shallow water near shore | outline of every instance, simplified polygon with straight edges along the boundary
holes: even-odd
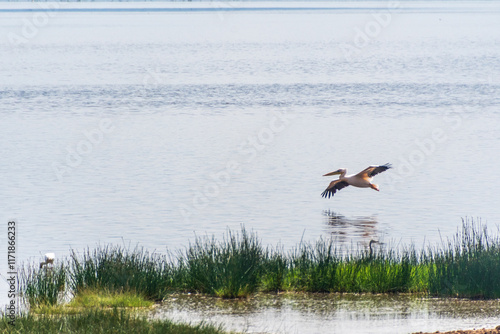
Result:
[[[448,298],[444,299],[408,295],[336,294],[281,294],[277,295],[263,295],[241,300],[226,300],[195,295],[180,295],[168,298],[163,304],[152,312],[152,317],[167,318],[185,322],[205,321],[224,324],[226,329],[248,333],[409,333],[424,331],[442,331],[460,329],[494,328],[500,324],[498,314],[500,307],[500,301],[469,300]]]

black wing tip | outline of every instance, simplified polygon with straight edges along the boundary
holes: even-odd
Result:
[[[321,193],[322,197],[329,198],[334,196],[336,192],[350,185],[346,182],[344,181],[340,181],[342,182],[338,182],[334,187],[328,187],[322,194]]]
[[[326,190],[320,195],[324,198],[328,198],[333,197],[335,192],[329,191],[330,190]]]
[[[378,166],[372,166],[373,170],[372,168],[371,172],[368,172],[368,176],[373,177],[379,174],[380,173],[392,168],[392,164],[390,163],[386,163],[386,164]]]

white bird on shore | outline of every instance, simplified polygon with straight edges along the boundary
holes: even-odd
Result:
[[[55,253],[47,253],[43,256],[45,257],[45,261],[41,262],[40,263],[40,270],[43,266],[47,266],[49,264],[53,264],[53,263],[55,259]]]
[[[342,189],[350,185],[356,187],[365,188],[369,187],[377,191],[379,191],[378,185],[371,183],[374,176],[393,167],[389,163],[380,166],[371,166],[365,169],[358,174],[346,176],[347,169],[342,168],[330,173],[326,174],[322,176],[340,175],[338,180],[333,180],[330,184],[322,194],[321,193],[322,197],[329,198],[334,195],[337,191]]]

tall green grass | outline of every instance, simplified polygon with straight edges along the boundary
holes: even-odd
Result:
[[[179,260],[182,264],[181,268],[186,271],[186,286],[188,290],[214,295],[226,298],[244,297],[256,291],[259,284],[259,278],[262,273],[262,266],[265,253],[256,235],[249,233],[242,229],[241,236],[229,231],[222,242],[218,242],[213,238],[198,238],[194,244],[190,245],[185,254],[180,254]]]
[[[365,251],[352,253],[345,255],[337,248],[332,240],[320,240],[314,245],[306,245],[294,251],[290,259],[291,266],[289,268],[284,285],[286,289],[313,292],[370,292],[377,293],[400,292],[408,292],[411,288],[415,288],[412,283],[412,270],[416,264],[414,252],[406,252],[398,253],[394,251],[384,251],[373,254]]]
[[[321,239],[314,245],[302,245],[293,250],[288,260],[290,264],[285,279],[283,288],[294,290],[301,290],[311,292],[326,292],[333,291],[332,287],[339,285],[337,270],[342,261],[340,254],[332,241],[326,241]]]
[[[290,261],[282,248],[278,247],[274,249],[269,248],[263,253],[263,257],[260,265],[261,269],[260,281],[258,289],[267,292],[279,292],[285,290],[287,285],[286,278],[290,265]]]
[[[72,251],[70,258],[68,276],[72,291],[77,294],[81,291],[100,289],[112,292],[122,292],[133,291],[151,300],[161,300],[171,288],[174,276],[174,270],[166,256],[150,253],[142,248],[137,248],[130,250],[120,246],[104,246],[92,250],[88,249],[81,254]]]
[[[429,251],[429,293],[436,295],[442,295],[473,298],[500,298],[500,241],[498,237],[491,237],[488,233],[486,227],[465,222],[461,231],[441,249],[434,249]]]
[[[40,268],[34,265],[23,267],[19,275],[19,288],[29,305],[33,305],[40,306],[44,305],[49,306],[57,305],[63,296],[65,290],[67,273],[67,268],[61,264],[57,264],[52,267],[46,267]]]
[[[61,288],[63,279],[67,279],[72,294],[77,294],[87,290],[137,293],[150,300],[160,300],[171,292],[189,292],[202,293],[226,298],[245,297],[258,291],[267,292],[290,291],[325,292],[384,293],[427,293],[432,295],[477,298],[500,298],[500,241],[498,236],[492,237],[484,227],[463,221],[462,230],[452,239],[438,247],[430,248],[417,252],[412,248],[384,247],[373,253],[360,249],[347,252],[338,248],[334,241],[321,239],[313,244],[303,244],[286,253],[282,248],[264,248],[255,233],[248,233],[243,227],[240,233],[228,231],[222,241],[207,237],[198,238],[184,250],[169,256],[152,254],[140,248],[131,250],[121,247],[107,246],[85,251],[81,254],[73,252],[66,264],[50,274],[36,271],[26,276],[24,291],[30,303],[57,303],[57,293]]]

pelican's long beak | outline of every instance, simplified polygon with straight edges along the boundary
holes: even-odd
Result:
[[[332,172],[322,175],[324,176],[328,176],[337,175],[341,174],[341,171],[339,170]]]

